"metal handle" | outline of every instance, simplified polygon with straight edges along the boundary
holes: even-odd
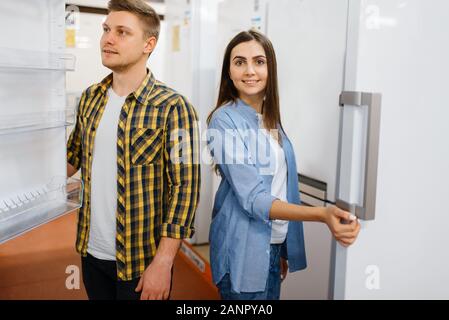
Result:
[[[340,199],[337,199],[335,205],[339,208],[345,211],[349,212],[354,215],[358,217],[363,216],[365,211],[365,208],[357,205],[358,204],[349,203]]]
[[[366,149],[365,166],[364,192],[363,197],[363,206],[361,207],[356,204],[350,204],[340,199],[335,200],[337,207],[355,214],[359,218],[363,220],[374,220],[375,216],[377,181],[378,156],[379,146],[380,123],[381,107],[381,93],[352,92],[346,91],[341,93],[340,98],[340,106],[343,107],[346,105],[357,106],[368,106],[368,129]]]

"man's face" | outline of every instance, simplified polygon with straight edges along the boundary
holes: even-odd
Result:
[[[139,62],[147,59],[147,54],[151,52],[154,48],[156,41],[154,37],[147,39],[144,36],[143,24],[136,15],[125,11],[117,11],[109,13],[103,25],[103,34],[100,41],[102,63],[106,67],[114,71],[121,71],[125,70]]]

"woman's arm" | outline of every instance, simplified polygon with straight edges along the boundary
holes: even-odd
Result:
[[[265,186],[262,176],[250,157],[241,134],[244,130],[239,130],[226,113],[222,113],[218,116],[213,117],[209,124],[207,133],[208,141],[208,146],[215,163],[220,169],[220,173],[225,180],[229,183],[234,192],[237,201],[244,210],[242,211],[250,218],[269,222],[269,211],[272,203],[276,198],[270,194],[269,190]]]
[[[290,220],[299,221],[313,221],[326,223],[326,224],[333,235],[340,244],[346,247],[354,242],[360,230],[360,225],[355,216],[334,206],[324,207],[311,207],[292,204],[278,200],[273,201],[269,214],[270,219]]]
[[[348,246],[354,242],[360,229],[360,224],[356,220],[344,225],[340,220],[351,220],[351,214],[335,207],[308,207],[291,204],[278,200],[270,194],[264,185],[263,180],[256,166],[248,161],[248,155],[241,152],[244,148],[234,148],[233,142],[242,147],[244,143],[238,130],[226,114],[220,116],[212,118],[208,131],[208,145],[215,162],[219,166],[224,177],[230,184],[239,203],[248,217],[265,221],[272,219],[304,221],[314,221],[326,223],[335,238],[344,246]]]

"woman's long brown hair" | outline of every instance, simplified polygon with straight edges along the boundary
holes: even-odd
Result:
[[[233,83],[230,77],[230,62],[232,49],[241,43],[255,40],[263,47],[267,60],[268,74],[267,85],[265,91],[265,98],[263,106],[263,121],[265,129],[269,130],[278,129],[278,125],[282,128],[280,116],[279,100],[277,74],[277,64],[274,49],[270,40],[262,34],[253,30],[240,32],[232,39],[226,48],[224,56],[220,83],[219,94],[215,109],[208,115],[207,122],[209,125],[213,113],[219,108],[229,102],[235,102],[239,97],[238,92]]]

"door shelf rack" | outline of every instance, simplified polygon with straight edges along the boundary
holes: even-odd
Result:
[[[81,180],[71,178],[67,179],[64,177],[55,177],[49,182],[43,186],[19,195],[0,200],[0,244],[57,218],[81,207],[83,195],[83,184]]]

